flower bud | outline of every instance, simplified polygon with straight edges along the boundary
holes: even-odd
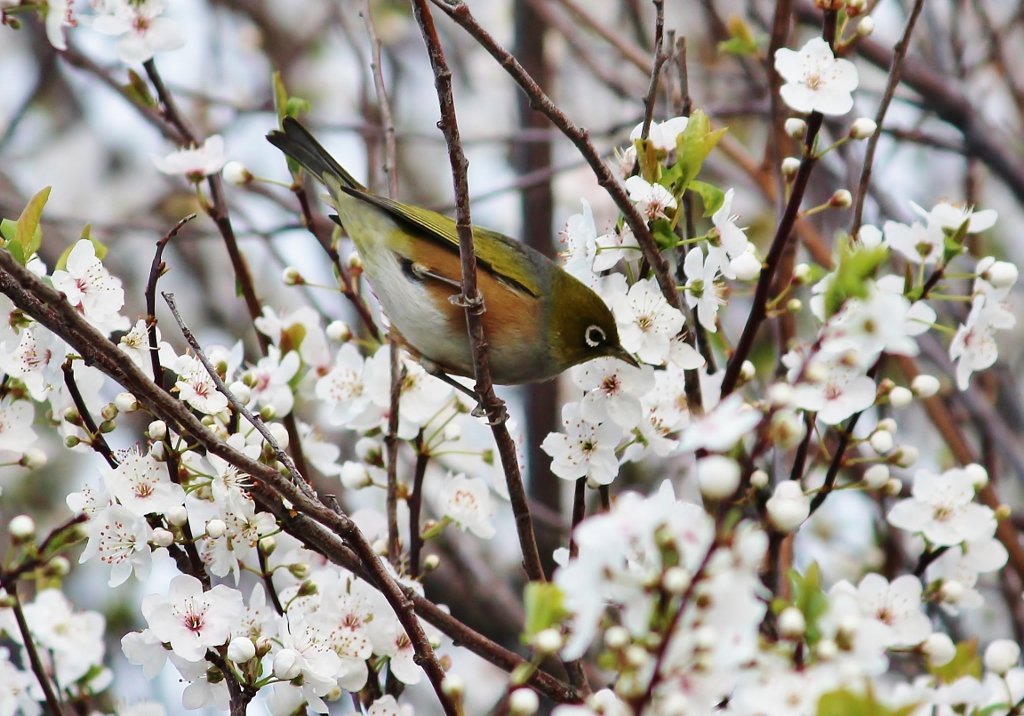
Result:
[[[157,547],[166,548],[171,546],[174,542],[174,534],[170,531],[166,529],[157,527],[152,531],[152,543]]]
[[[852,204],[852,196],[851,192],[845,189],[840,189],[835,191],[829,200],[829,205],[838,208],[849,208]]]
[[[290,439],[287,429],[282,423],[272,423],[268,425],[268,430],[280,449],[285,450],[288,448]]]
[[[745,251],[738,256],[730,261],[730,268],[738,280],[745,281],[749,281],[756,278],[760,275],[762,268],[762,263],[755,254],[749,251]]]
[[[302,285],[306,283],[305,279],[297,268],[292,266],[287,266],[282,272],[282,280],[285,285]]]
[[[218,539],[224,535],[226,531],[226,525],[224,521],[217,518],[209,520],[206,524],[206,532],[207,536],[213,539]]]
[[[340,480],[344,487],[351,490],[358,490],[372,485],[373,481],[368,469],[362,463],[350,461],[347,461],[341,465]]]
[[[801,163],[799,159],[795,157],[785,157],[781,164],[781,170],[784,178],[788,181],[792,181],[799,169]]]
[[[227,655],[228,659],[237,664],[241,664],[247,662],[256,656],[256,646],[250,638],[246,637],[234,637],[229,643],[227,649]]]
[[[760,489],[764,487],[768,484],[769,476],[763,469],[758,469],[753,471],[750,477],[750,482],[751,486],[757,489]]]
[[[995,288],[999,289],[1008,288],[1016,283],[1018,276],[1018,269],[1014,264],[1003,261],[995,261],[981,276]]]
[[[732,495],[739,486],[741,473],[739,465],[730,458],[718,455],[711,455],[697,461],[696,466],[697,477],[701,493],[706,499],[713,501],[724,499]]]
[[[798,481],[786,480],[777,485],[773,495],[766,503],[767,513],[772,526],[781,532],[791,532],[796,530],[809,515],[810,503]]]
[[[838,647],[835,641],[831,639],[826,638],[820,640],[816,645],[814,651],[815,655],[821,660],[826,661],[833,659],[838,655]]]
[[[880,455],[885,455],[893,449],[894,445],[894,439],[891,433],[883,430],[877,430],[869,437],[869,442],[873,450]]]
[[[803,308],[803,304],[800,299],[794,297],[787,300],[786,305],[786,310],[791,313],[795,314],[801,312]]]
[[[795,394],[794,388],[787,383],[776,383],[771,385],[768,391],[768,397],[771,405],[779,407],[788,407],[793,401]]]
[[[874,464],[867,468],[863,474],[863,483],[866,488],[872,490],[877,490],[883,488],[888,482],[890,478],[890,471],[888,466],[884,464]]]
[[[911,383],[911,389],[916,396],[923,399],[929,398],[937,394],[941,388],[940,381],[935,376],[928,374],[920,374],[915,377]]]
[[[429,554],[424,558],[423,565],[424,572],[430,572],[437,568],[440,564],[440,557],[436,554]]]
[[[30,515],[22,514],[11,519],[8,526],[9,533],[16,544],[24,543],[30,540],[35,533],[36,528],[36,524],[34,520]]]
[[[802,262],[795,265],[793,271],[793,279],[802,283],[804,283],[810,278],[811,268],[807,263]]]
[[[347,264],[350,269],[357,272],[361,272],[363,268],[363,263],[359,254],[355,250],[348,256]]]
[[[780,633],[784,638],[793,639],[800,639],[804,635],[806,628],[806,621],[802,612],[797,607],[789,606],[784,609],[779,615],[778,620],[778,628]]]
[[[188,521],[188,516],[185,506],[179,505],[164,513],[169,524],[178,527],[185,525]]]
[[[290,648],[284,648],[276,654],[273,660],[273,673],[275,677],[284,681],[290,681],[298,677],[301,673],[300,663],[298,654]]]
[[[346,342],[352,338],[353,334],[348,324],[344,321],[336,320],[329,323],[325,329],[327,337],[333,341],[341,343]]]
[[[115,398],[114,403],[115,407],[122,413],[130,413],[138,410],[140,406],[137,400],[133,394],[129,392],[120,392]]]
[[[71,566],[69,560],[62,555],[58,555],[49,561],[47,565],[47,573],[58,578],[66,576],[70,573]]]
[[[956,647],[949,635],[943,632],[934,632],[926,639],[921,648],[931,666],[942,666],[950,662],[956,654]]]
[[[908,468],[915,464],[919,457],[919,450],[915,447],[911,445],[902,445],[897,448],[895,459],[896,463],[899,467]]]
[[[310,568],[308,564],[300,562],[288,564],[287,569],[292,576],[301,581],[307,579],[310,573]]]
[[[558,651],[563,645],[563,637],[557,629],[551,628],[541,630],[533,637],[533,645],[539,653],[546,654],[552,654]]]
[[[858,23],[856,30],[856,34],[860,37],[866,37],[873,33],[875,26],[875,21],[870,15],[862,18]]]
[[[364,437],[357,441],[355,447],[355,453],[360,460],[367,464],[379,467],[383,467],[383,454],[380,442],[374,438]]]
[[[465,684],[463,680],[459,675],[452,673],[447,673],[442,682],[442,692],[447,696],[453,698],[461,698],[465,691]]]
[[[46,465],[48,461],[48,457],[42,449],[33,447],[26,450],[22,455],[19,461],[19,464],[31,470],[40,469]]]
[[[875,121],[867,117],[861,117],[852,122],[849,132],[849,136],[855,140],[862,140],[871,137],[877,131],[877,125]]]
[[[147,431],[148,437],[153,440],[163,440],[166,436],[167,429],[166,424],[163,420],[154,420],[149,425]]]
[[[806,121],[800,118],[794,117],[785,119],[784,128],[786,134],[793,139],[797,140],[801,140],[806,136],[807,128]]]
[[[975,490],[979,490],[985,487],[989,481],[989,475],[987,469],[983,466],[977,463],[971,463],[963,467],[965,472],[969,477]]]
[[[161,461],[165,459],[165,442],[154,442],[150,449],[150,455],[154,460]]]
[[[678,595],[682,595],[690,585],[692,580],[692,576],[688,570],[679,566],[674,566],[667,569],[662,576],[662,586],[668,594]]]
[[[939,595],[943,602],[954,605],[958,603],[962,598],[964,594],[965,588],[962,582],[952,579],[948,579],[943,581],[942,585],[939,590]]]
[[[984,662],[986,669],[1000,675],[1004,675],[1012,668],[1016,666],[1020,658],[1021,652],[1020,646],[1014,641],[1007,639],[998,639],[989,644],[984,653]]]
[[[514,690],[509,696],[508,703],[509,713],[513,716],[531,716],[539,709],[539,699],[536,693],[531,689],[525,687]]]
[[[252,182],[254,177],[247,167],[241,163],[236,161],[231,161],[224,165],[222,172],[224,180],[234,185],[243,186]]]
[[[259,539],[257,545],[260,553],[266,556],[270,556],[276,549],[276,538],[270,534]]]
[[[616,625],[608,628],[604,634],[604,642],[607,648],[614,651],[618,651],[626,647],[630,642],[630,637],[629,633],[625,628]]]
[[[905,387],[897,386],[892,389],[889,393],[889,400],[891,405],[895,408],[903,408],[909,405],[913,399],[913,393]]]

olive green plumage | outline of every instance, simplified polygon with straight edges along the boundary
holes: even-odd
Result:
[[[298,121],[285,117],[281,129],[270,133],[268,139],[327,187],[339,221],[354,242],[372,288],[406,345],[423,359],[452,374],[472,376],[473,370],[463,311],[448,299],[459,292],[462,278],[456,222],[445,215],[372,194],[339,165]],[[613,356],[636,365],[635,360],[620,346],[614,316],[598,295],[538,251],[497,232],[473,226],[474,244],[478,267],[477,278],[486,309],[483,318],[494,382],[508,384],[548,380],[574,365],[602,356]]]

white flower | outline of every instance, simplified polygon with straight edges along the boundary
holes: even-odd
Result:
[[[783,532],[793,532],[807,519],[810,509],[810,501],[805,494],[799,482],[795,480],[784,480],[776,486],[772,496],[766,503],[766,508],[769,519],[774,527]]]
[[[626,350],[638,356],[643,362],[658,365],[667,359],[672,339],[683,327],[685,320],[682,314],[668,303],[652,279],[641,279],[630,287],[628,293],[614,292],[607,301],[615,316],[621,343]]]
[[[170,480],[167,464],[156,460],[151,453],[142,454],[137,448],[119,453],[120,464],[114,469],[107,469],[104,474],[104,482],[110,495],[115,498],[126,508],[140,517],[150,514],[166,514],[183,505],[185,496],[183,488]]]
[[[995,225],[998,213],[994,210],[975,211],[971,208],[953,205],[947,202],[939,202],[930,211],[926,211],[914,202],[910,202],[915,212],[930,222],[935,222],[940,228],[951,231],[957,231],[966,221],[967,225],[966,233],[971,234],[982,232]]]
[[[39,324],[34,324],[20,332],[17,346],[5,345],[9,353],[0,353],[0,371],[6,373],[12,378],[19,379],[24,383],[32,398],[39,401],[44,400],[49,392],[64,383],[61,367],[67,351],[67,346],[58,336]]]
[[[883,227],[886,242],[893,248],[914,264],[932,264],[936,262],[943,256],[945,239],[941,226],[932,220],[924,224],[915,221],[909,226],[895,221],[886,221]]]
[[[213,380],[200,360],[191,356],[185,355],[178,358],[173,367],[178,376],[175,387],[179,392],[180,398],[198,411],[210,415],[214,415],[226,410],[229,404],[226,396],[219,392]]]
[[[55,676],[59,683],[70,684],[85,676],[89,671],[102,665],[105,648],[103,639],[106,625],[104,617],[96,612],[75,612],[67,598],[59,589],[49,588],[40,592],[32,603],[25,606],[24,614],[34,640],[41,651],[49,653],[54,658]]]
[[[149,328],[144,318],[140,319],[125,333],[121,337],[117,347],[126,354],[136,366],[152,378],[152,371],[151,350],[149,340]],[[157,332],[157,350],[161,365],[166,366],[172,364],[177,357],[169,343],[160,340],[159,328]]]
[[[15,400],[9,396],[0,400],[0,455],[8,451],[20,456],[36,442],[37,436],[32,427],[34,412],[33,402],[25,400]]]
[[[876,622],[880,628],[874,631],[884,648],[906,648],[916,646],[925,641],[932,632],[930,620],[923,610],[922,601],[922,585],[918,578],[910,574],[903,575],[890,582],[880,575],[871,573],[865,576],[856,587],[845,580],[836,584],[830,592],[830,599],[848,599],[851,607],[864,618]]]
[[[594,271],[593,263],[596,252],[596,244],[597,232],[590,203],[582,199],[582,212],[571,216],[567,219],[564,234],[565,249],[562,253],[565,261],[564,266],[566,271],[586,282]]]
[[[732,205],[736,191],[730,187],[725,193],[722,205],[712,216],[712,223],[717,231],[722,248],[730,259],[736,258],[746,252],[750,243],[742,229],[736,225],[737,215],[732,214]]]
[[[254,324],[259,331],[270,338],[273,343],[284,353],[297,350],[302,360],[306,365],[325,372],[330,366],[331,361],[325,332],[322,326],[319,314],[310,306],[303,306],[295,310],[278,315],[271,306],[264,306],[262,315],[254,320]]]
[[[150,629],[162,641],[170,644],[174,653],[192,662],[203,659],[207,649],[221,646],[229,640],[232,627],[241,617],[244,609],[241,592],[223,585],[218,585],[204,592],[201,581],[190,575],[180,574],[172,579],[166,597],[158,594],[149,594],[142,600],[142,612]]]
[[[856,413],[863,411],[874,403],[876,396],[876,388],[874,380],[867,376],[863,367],[849,364],[844,358],[846,354],[830,354],[818,353],[811,360],[810,367],[805,372],[814,374],[821,370],[822,376],[820,380],[811,381],[806,379],[796,385],[792,406],[816,413],[818,418],[829,425],[835,425]]]
[[[858,364],[864,365],[874,362],[876,356],[882,352],[912,356],[918,353],[918,345],[910,336],[921,332],[922,323],[913,320],[912,306],[908,300],[898,293],[884,290],[872,282],[867,281],[867,297],[847,299],[839,312],[831,317],[823,330],[823,344],[829,352],[836,353],[855,351],[860,354]],[[927,304],[922,303],[921,308],[928,309]]]
[[[275,416],[282,417],[291,413],[294,403],[294,394],[291,382],[299,371],[301,362],[299,352],[292,350],[283,354],[278,345],[269,346],[268,354],[259,360],[255,366],[245,371],[246,384],[250,389],[252,397],[259,406],[267,406],[273,409]]]
[[[91,515],[87,524],[88,542],[80,557],[80,563],[84,563],[97,556],[102,563],[112,567],[107,586],[116,587],[123,583],[134,573],[141,580],[148,576],[152,560],[152,553],[148,542],[152,535],[152,529],[143,517],[118,504],[114,504],[99,509]]]
[[[959,327],[949,347],[949,356],[956,364],[957,385],[960,390],[967,390],[972,372],[983,370],[994,364],[998,357],[998,348],[995,341],[995,333],[1000,330],[1006,330],[1013,327],[1016,322],[1015,316],[1000,303],[992,301],[984,293],[974,296],[971,310],[966,321]]]
[[[828,43],[821,38],[814,38],[805,44],[799,52],[786,48],[781,48],[776,52],[774,66],[786,83],[780,88],[780,95],[788,106],[798,112],[817,112],[828,115],[843,115],[853,108],[852,92],[858,85],[858,72],[852,62],[836,58]]]
[[[723,452],[730,449],[760,423],[762,415],[759,411],[748,406],[739,394],[731,394],[701,419],[690,425],[683,433],[679,449],[692,451],[702,448],[716,452]]]
[[[103,0],[99,2],[93,1],[100,14],[93,19],[93,28],[106,35],[120,36],[117,46],[118,55],[124,63],[142,63],[152,58],[155,53],[180,49],[185,43],[185,37],[175,21],[161,17],[166,8],[166,0]]]
[[[629,194],[629,198],[644,217],[649,221],[659,218],[667,219],[666,210],[675,209],[677,205],[676,199],[665,187],[659,184],[651,184],[639,176],[632,176],[625,180],[625,186]]]
[[[13,716],[23,714],[27,716],[36,716],[42,712],[36,697],[38,687],[36,677],[29,671],[21,671],[11,662],[9,649],[0,648],[0,714]]]
[[[688,117],[678,116],[666,120],[662,122],[652,121],[648,132],[648,139],[657,150],[668,153],[676,150],[677,144],[677,138],[686,128],[688,124]],[[634,142],[641,138],[644,123],[641,122],[634,127],[629,136],[630,141]]]
[[[73,0],[46,0],[46,7],[45,14],[46,18],[45,25],[47,38],[52,46],[56,49],[62,51],[66,50],[67,46],[64,34],[64,27],[73,27],[77,25],[73,10]]]
[[[593,258],[593,271],[599,272],[611,269],[621,260],[639,259],[639,243],[627,225],[613,227],[608,233],[596,237],[595,242],[596,253]]]
[[[54,288],[64,294],[70,303],[91,323],[98,328],[110,330],[128,327],[127,319],[117,315],[124,303],[124,293],[120,279],[110,275],[96,254],[94,245],[90,240],[82,239],[77,242],[68,255],[65,270],[54,270],[51,278]]]
[[[940,475],[923,469],[916,472],[913,482],[912,497],[900,501],[893,506],[887,517],[889,523],[895,527],[920,534],[930,543],[936,546],[955,546],[963,542],[991,536],[995,528],[995,518],[992,509],[974,502],[975,490],[971,475],[963,468],[954,468]]]
[[[718,258],[709,253],[706,259],[700,247],[694,247],[686,255],[684,262],[684,269],[687,279],[684,296],[688,305],[692,308],[696,308],[698,321],[708,331],[717,333],[717,313],[720,306],[724,305],[724,301],[720,296],[715,282],[721,269]]]
[[[211,135],[201,146],[172,152],[164,157],[153,157],[153,162],[158,170],[169,175],[183,175],[193,182],[198,182],[204,177],[219,172],[227,160],[225,153],[223,138],[219,135]]]
[[[480,478],[468,478],[459,473],[446,479],[440,495],[441,512],[464,530],[470,530],[479,537],[488,539],[494,536],[495,530],[492,520],[494,516],[495,510],[487,482]]]
[[[973,287],[973,294],[984,293],[989,301],[1001,301],[1005,299],[1016,282],[1019,274],[1017,267],[1013,264],[1005,261],[997,261],[993,256],[987,256],[979,260],[975,268],[976,276]]]
[[[571,374],[574,383],[586,392],[580,405],[582,419],[592,423],[600,423],[610,420],[627,430],[637,427],[642,418],[641,398],[654,387],[654,371],[649,365],[637,368],[615,358],[599,358],[574,368]]]
[[[614,452],[623,431],[613,423],[592,424],[582,418],[579,403],[568,403],[563,407],[562,420],[566,433],[550,433],[544,440],[541,447],[552,459],[552,473],[564,479],[573,480],[584,477],[598,484],[611,484],[618,471],[618,460]]]

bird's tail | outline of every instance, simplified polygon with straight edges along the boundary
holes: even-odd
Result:
[[[340,183],[346,188],[364,192],[366,188],[354,178],[336,161],[301,123],[291,117],[285,117],[282,123],[282,129],[270,132],[266,139],[285,153],[327,186]]]

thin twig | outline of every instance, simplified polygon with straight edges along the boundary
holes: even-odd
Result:
[[[855,236],[859,230],[863,219],[863,211],[877,147],[886,114],[901,80],[902,66],[910,45],[911,36],[924,4],[924,0],[915,0],[900,40],[895,45],[887,83],[875,117],[876,129],[868,141],[855,199],[850,233]]]
[[[65,712],[53,688],[53,684],[41,660],[28,624],[24,612],[18,592],[16,587],[10,589],[8,593],[11,600],[11,608],[21,636],[22,645],[28,656],[31,668],[42,691],[46,702],[52,714],[60,716]]]
[[[452,94],[451,76],[427,0],[414,0],[414,11],[427,47],[435,78],[435,86],[440,106],[441,119],[439,124],[447,141],[457,204],[457,229],[459,238],[462,275],[462,293],[459,300],[465,309],[467,328],[474,367],[475,389],[491,424],[504,469],[516,522],[525,570],[531,581],[544,581],[544,574],[514,443],[504,422],[507,414],[504,405],[495,395],[490,370],[487,345],[482,322],[484,303],[477,287],[477,270],[472,228],[470,221],[467,169],[468,164],[459,141],[459,133]]]
[[[118,468],[119,462],[106,441],[85,402],[75,380],[72,362],[68,358],[62,366],[62,370],[66,387],[89,439],[89,444],[92,449],[104,458],[110,468]]]

